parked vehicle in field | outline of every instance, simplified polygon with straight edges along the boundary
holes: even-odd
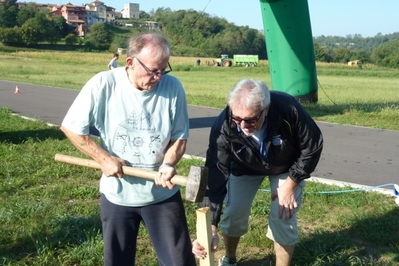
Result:
[[[234,55],[234,65],[237,66],[253,67],[257,65],[259,62],[259,60],[258,55],[247,55],[237,54],[239,55]]]
[[[229,59],[229,55],[225,54],[222,54],[220,58],[218,59],[213,60],[213,66],[220,66],[229,67],[233,64],[232,63],[231,59]]]
[[[229,55],[225,54],[222,54],[220,58],[213,60],[213,66],[220,66],[229,67],[233,65],[236,66],[254,67],[255,66],[259,63],[259,60],[258,55],[245,55],[241,54],[233,55],[233,59],[229,59]]]

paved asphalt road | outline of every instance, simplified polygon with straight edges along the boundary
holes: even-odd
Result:
[[[392,183],[398,184],[399,158],[399,131],[381,130],[362,127],[340,125],[321,122],[317,122],[323,134],[325,142],[321,160],[312,176],[322,179],[326,179],[343,184],[349,183],[364,186],[377,186]],[[70,105],[78,93],[76,90],[64,89],[27,84],[4,81],[0,81],[0,107],[7,107],[19,115],[40,119],[59,126]],[[186,153],[190,155],[204,157],[206,152],[209,129],[212,123],[221,110],[195,106],[189,106],[190,126],[190,135]],[[20,94],[13,94],[17,85],[19,86]]]

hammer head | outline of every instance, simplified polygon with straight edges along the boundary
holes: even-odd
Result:
[[[207,167],[199,166],[191,166],[190,169],[189,174],[187,177],[187,181],[185,195],[185,199],[192,202],[202,202],[203,199],[206,191],[208,179],[208,169]]]

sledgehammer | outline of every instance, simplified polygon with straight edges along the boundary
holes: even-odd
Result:
[[[205,194],[207,184],[208,174],[208,170],[206,167],[196,166],[191,166],[188,177],[177,175],[173,176],[173,177],[170,181],[174,184],[180,185],[186,187],[185,199],[192,202],[201,202]],[[55,159],[56,161],[98,169],[101,169],[100,165],[94,160],[86,159],[60,154],[56,154]],[[146,179],[154,180],[155,176],[157,172],[150,170],[131,167],[126,166],[122,166],[124,174]]]

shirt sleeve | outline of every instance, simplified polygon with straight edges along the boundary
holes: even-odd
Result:
[[[229,146],[226,140],[226,136],[222,129],[225,122],[226,110],[219,115],[219,116],[212,127],[209,139],[209,146],[207,152],[205,166],[207,167],[209,172],[208,177],[208,185],[206,195],[207,196],[201,206],[209,206],[212,212],[212,216],[211,219],[212,225],[217,225],[220,220],[222,205],[227,192],[226,185],[230,172],[230,163],[231,159]]]
[[[315,169],[320,159],[323,147],[323,137],[321,132],[315,121],[311,118],[309,114],[304,110],[302,106],[298,103],[296,107],[296,112],[297,114],[296,121],[294,121],[294,126],[295,124],[293,135],[298,146],[299,154],[298,158],[290,168],[289,171],[289,175],[292,180],[298,183],[302,180],[310,177],[311,174]]]
[[[170,95],[171,101],[170,107],[171,111],[172,118],[172,123],[171,140],[173,141],[178,139],[182,139],[184,140],[188,139],[189,135],[189,121],[187,105],[185,92],[181,83],[178,79],[172,76],[165,76],[165,82],[161,89],[165,89],[169,93],[173,93]]]
[[[92,123],[95,113],[99,111],[98,105],[100,104],[96,100],[98,97],[98,90],[99,86],[98,77],[95,76],[86,83],[73,102],[63,120],[62,125],[68,129],[76,134],[82,135],[86,135],[90,134],[90,127],[94,125]]]

